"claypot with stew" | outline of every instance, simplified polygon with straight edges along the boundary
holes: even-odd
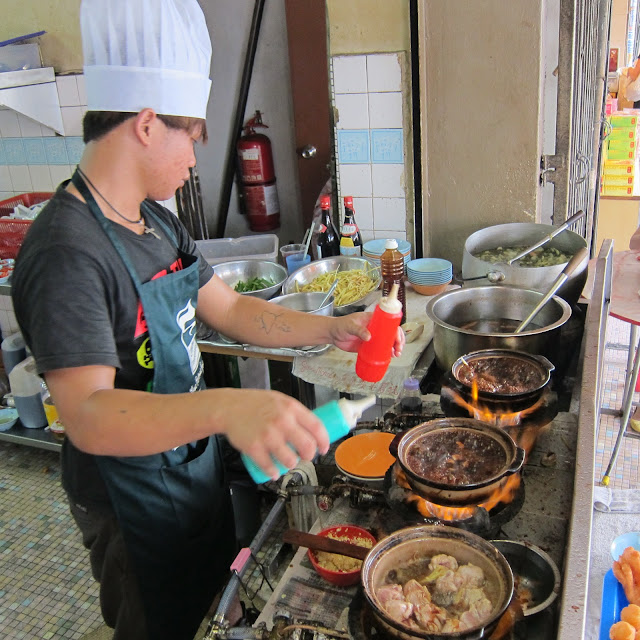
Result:
[[[529,406],[540,397],[551,380],[551,373],[556,367],[544,356],[505,349],[483,349],[466,354],[455,361],[451,369],[451,375],[461,388],[467,395],[471,395],[473,384],[477,385],[479,399],[494,402],[506,402],[516,408],[522,402]]]
[[[525,458],[525,451],[516,445],[512,438],[500,428],[469,418],[444,418],[426,422],[408,430],[400,439],[397,446],[397,456],[398,462],[413,490],[425,499],[438,505],[461,507],[481,504],[504,485],[509,476],[520,471]]]
[[[364,595],[385,635],[398,640],[439,640],[450,638],[473,640],[489,637],[506,609],[512,597],[514,588],[513,574],[506,559],[491,543],[472,533],[456,528],[445,526],[422,525],[401,529],[384,538],[373,547],[363,562],[361,573]],[[424,578],[431,573],[429,565],[433,557],[442,554],[455,558],[458,566],[473,565],[481,569],[484,579],[482,588],[491,605],[482,621],[462,630],[451,632],[427,631],[414,621],[404,621],[401,615],[393,615],[385,605],[384,588],[395,585],[405,586],[411,579],[424,582]]]

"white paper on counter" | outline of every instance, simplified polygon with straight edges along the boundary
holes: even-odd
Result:
[[[379,397],[396,399],[402,390],[404,380],[411,376],[418,360],[432,339],[434,326],[432,321],[426,316],[426,305],[431,298],[416,293],[407,282],[406,288],[407,322],[417,322],[424,325],[424,332],[414,341],[406,345],[400,358],[392,358],[389,368],[383,379],[376,383],[369,383],[361,380],[355,373],[355,365],[357,354],[344,352],[332,346],[323,354],[308,358],[302,357],[294,357],[293,374],[306,382],[325,386],[344,393],[374,394]],[[376,301],[368,310],[374,309]]]

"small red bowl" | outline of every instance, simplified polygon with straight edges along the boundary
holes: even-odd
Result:
[[[319,575],[329,582],[338,586],[351,586],[359,582],[361,570],[360,568],[350,571],[337,571],[322,567],[318,562],[315,550],[308,549],[308,555],[309,559],[314,568]],[[376,543],[376,539],[370,532],[365,529],[351,525],[336,525],[322,530],[317,534],[323,536],[329,536],[342,539],[342,541],[349,542],[357,544],[358,539],[365,538],[371,541],[373,547]]]

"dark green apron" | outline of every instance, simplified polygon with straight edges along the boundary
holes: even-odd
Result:
[[[157,455],[133,457],[96,456],[98,467],[105,482],[137,575],[145,613],[149,639],[192,640],[227,572],[235,550],[235,539],[232,508],[217,438],[209,437]],[[178,251],[184,268],[142,284],[110,221],[105,218],[81,177],[75,171],[72,180],[123,261],[137,290],[148,326],[153,362],[153,392],[164,394],[190,392],[202,388],[202,361],[196,339],[195,311],[199,286],[198,257]],[[144,215],[177,246],[176,238],[170,229],[143,203]]]

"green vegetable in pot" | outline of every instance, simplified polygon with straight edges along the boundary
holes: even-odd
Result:
[[[251,292],[261,290],[278,284],[269,278],[253,277],[246,281],[239,281],[235,286],[235,291],[241,293]]]

